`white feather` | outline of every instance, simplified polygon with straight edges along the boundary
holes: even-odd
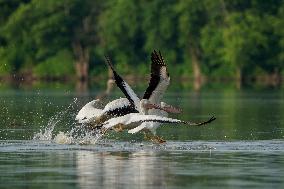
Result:
[[[104,108],[104,109],[99,108],[100,106],[100,100],[98,99],[89,102],[84,106],[82,108],[78,113],[76,116],[75,120],[77,120],[79,124],[80,123],[89,123],[95,120],[100,118],[104,113],[130,105],[130,102],[125,98],[119,98],[108,103]]]
[[[128,131],[128,133],[129,133],[133,134],[138,132],[144,129],[145,128],[149,130],[154,134],[156,134],[156,129],[162,124],[158,122],[145,122],[140,125]],[[158,109],[150,109],[149,111],[148,109],[148,114],[152,115],[156,115],[162,117],[168,117],[168,113],[162,110]],[[161,103],[160,102],[162,108],[163,107],[167,105],[166,103],[162,102]]]
[[[150,96],[149,101],[152,103],[156,104],[160,104],[162,98],[165,92],[168,87],[168,86],[170,83],[170,78],[166,78],[168,79],[161,79],[155,90],[154,90]]]
[[[91,122],[94,118],[100,116],[102,114],[103,110],[99,108],[98,109],[99,104],[99,100],[97,99],[90,102],[89,102],[84,106],[82,108],[77,114],[75,119],[80,123],[87,123]]]
[[[142,115],[138,113],[132,113],[119,117],[112,118],[105,122],[103,126],[104,128],[108,129],[115,126],[119,124],[128,125],[132,124],[133,123],[152,122],[171,123],[186,123],[182,121],[181,120],[169,118],[157,116],[158,115]]]
[[[135,108],[136,110],[140,111],[140,100],[136,94],[128,84],[124,81],[123,80],[123,85],[128,94],[134,102]]]
[[[103,112],[113,111],[113,110],[124,107],[125,106],[129,106],[130,104],[130,103],[127,98],[120,98],[115,100],[114,100],[108,103],[103,110]]]
[[[149,126],[147,125],[153,122],[145,122],[140,125],[134,128],[129,130],[128,133],[129,133],[133,134],[138,132],[142,130],[147,127]]]

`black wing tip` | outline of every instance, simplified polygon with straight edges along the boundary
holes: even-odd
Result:
[[[151,54],[151,57],[156,58],[160,58],[161,54],[160,50],[158,51],[154,49]]]
[[[213,116],[208,120],[211,122],[215,120],[217,119],[215,118],[217,117]]]
[[[114,76],[115,82],[118,82],[119,80],[123,80],[117,73],[115,70],[111,60],[109,57],[110,56],[105,55],[105,57],[106,61],[105,61],[107,65],[111,68],[112,71]]]
[[[125,90],[123,86],[122,85],[124,84],[122,84],[124,81],[120,75],[116,72],[110,59],[108,56],[105,56],[107,65],[111,68],[111,70],[113,73],[113,79],[114,79],[116,84],[122,91],[126,96],[128,100],[129,100],[126,94],[128,92],[124,92],[124,90]]]
[[[214,121],[215,119],[216,121],[216,117],[212,116],[210,119],[204,122],[198,124],[199,126],[204,125],[205,125]]]
[[[152,53],[154,55],[158,56],[162,56],[161,51],[159,50],[154,49]]]
[[[153,56],[158,56],[159,55],[157,51],[157,50],[154,49],[152,53],[150,54]],[[160,50],[159,51],[160,53]]]
[[[106,61],[105,61],[108,66],[114,71],[114,68],[111,60],[109,56],[107,55],[105,55],[105,57]]]
[[[215,120],[216,120],[216,117],[212,116],[209,120],[204,122],[204,124],[206,124],[210,123]]]
[[[162,55],[160,49],[159,51],[155,50],[153,50],[153,52],[151,54],[151,58],[152,62],[159,65],[166,66],[165,61],[164,63],[164,59]]]

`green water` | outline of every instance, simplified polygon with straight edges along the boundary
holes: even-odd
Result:
[[[204,90],[200,92],[185,91],[177,89],[169,91],[164,98],[166,102],[182,108],[183,114],[172,116],[180,119],[194,121],[205,120],[213,115],[218,119],[206,127],[193,128],[181,125],[164,125],[158,129],[158,134],[168,141],[164,145],[156,145],[144,140],[142,134],[132,135],[125,133],[111,133],[96,144],[81,145],[77,144],[58,144],[53,141],[54,136],[60,131],[67,132],[76,126],[73,120],[78,110],[87,102],[91,100],[100,92],[94,89],[87,92],[76,92],[71,89],[54,88],[50,89],[0,89],[0,96],[0,188],[284,188],[284,98],[282,90]],[[55,127],[52,133],[52,139],[44,140],[36,140],[32,138],[42,130],[50,127],[51,124]],[[122,96],[116,89],[106,101]]]

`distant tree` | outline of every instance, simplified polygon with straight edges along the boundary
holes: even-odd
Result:
[[[14,0],[12,1],[0,0],[0,74],[7,74],[11,72],[14,66],[10,60],[14,58],[14,54],[13,53],[9,53],[9,50],[6,48],[7,46],[8,41],[5,36],[4,27],[11,14],[18,8],[21,4],[29,2],[29,0]]]
[[[114,60],[120,73],[125,74],[136,72],[145,75],[149,65],[144,63],[149,61],[149,55],[153,49],[161,50],[168,63],[170,71],[178,76],[189,76],[193,74],[195,90],[200,88],[203,76],[226,77],[235,77],[239,81],[247,77],[278,75],[283,72],[284,50],[284,20],[284,0],[195,0],[157,0],[153,1],[145,0],[138,0],[134,1],[128,0],[37,0],[0,0],[0,76],[7,74],[34,74],[38,77],[61,77],[66,75],[72,76],[75,71],[77,79],[86,80],[89,73],[102,74],[103,67],[96,68],[93,63],[101,62],[105,54],[110,54]]]
[[[201,67],[202,58],[201,45],[200,43],[201,39],[201,29],[205,26],[206,22],[206,13],[204,5],[204,1],[192,0],[182,1],[184,0],[179,0],[176,5],[176,9],[178,16],[178,20],[179,22],[177,26],[179,30],[179,43],[181,47],[185,50],[183,52],[185,56],[189,55],[191,59],[194,81],[194,88],[199,89],[201,85],[202,74]]]
[[[101,31],[100,31],[102,42],[102,49],[109,51],[114,55],[115,62],[119,63],[118,68],[124,68],[121,73],[130,73],[130,67],[135,68],[139,64],[139,68],[144,67],[148,68],[150,63],[144,64],[150,61],[150,54],[154,49],[161,50],[169,65],[179,62],[181,54],[179,53],[178,36],[178,29],[176,26],[177,22],[176,17],[177,19],[175,8],[176,1],[171,0],[167,1],[160,0],[154,1],[140,0],[136,1],[121,0],[117,1],[109,1],[104,12],[102,13],[100,21],[101,25]],[[140,68],[139,72],[143,72]]]
[[[102,55],[107,52],[114,56],[115,62],[117,62],[121,65],[122,73],[128,73],[131,65],[138,65],[141,61],[141,57],[146,56],[143,52],[144,36],[145,35],[142,31],[140,26],[142,21],[142,16],[143,12],[141,10],[140,1],[118,0],[116,1],[107,1],[105,11],[101,14],[100,19],[100,47],[105,51],[100,53]]]
[[[7,51],[14,54],[12,55],[18,59],[12,61],[15,65],[16,70],[24,64],[37,64],[34,62],[39,62],[44,61],[50,57],[54,56],[60,49],[69,49],[73,54],[75,61],[75,68],[78,78],[84,80],[88,77],[88,68],[90,56],[89,48],[97,42],[96,28],[97,18],[101,10],[102,2],[98,1],[61,0],[63,1],[51,0],[47,1],[41,0],[32,0],[31,2],[21,5],[9,18],[4,27],[5,38],[9,42],[7,46]]]
[[[229,63],[225,63],[223,58],[224,52],[221,50],[224,48],[223,31],[226,26],[225,18],[227,17],[228,13],[226,6],[223,0],[205,0],[205,7],[206,11],[207,19],[206,25],[202,28],[201,33],[201,45],[203,61],[202,67],[205,74],[212,77],[232,77],[234,73],[234,67]]]
[[[277,56],[276,55],[277,59],[275,62],[278,62],[276,70],[277,69],[279,69],[279,71],[283,71],[284,67],[284,18],[284,1],[281,2],[283,2],[279,8],[277,14],[277,15],[274,20],[274,30],[277,38],[275,39],[278,39],[274,42],[279,45],[279,52]]]
[[[268,73],[272,73],[279,63],[275,58],[279,52],[277,42],[277,37],[273,34],[274,32],[273,26],[275,14],[277,13],[277,8],[281,5],[281,1],[272,1],[264,6],[261,1],[252,1],[244,3],[243,1],[229,1],[226,5],[228,9],[228,13],[225,19],[226,25],[223,30],[223,35],[224,45],[223,49],[224,55],[224,63],[232,63],[236,69],[236,79],[242,80],[243,76],[249,76],[258,68],[265,69]]]
[[[9,17],[21,4],[29,2],[31,0],[14,0],[10,1],[4,0],[0,0],[0,31],[1,31],[6,22]],[[1,35],[3,35],[2,31],[0,34],[0,43],[1,46],[5,44],[4,38]]]
[[[161,50],[164,55],[167,59],[169,65],[180,63],[181,57],[179,57],[178,32],[178,28],[175,26],[178,24],[176,11],[175,10],[176,0],[170,0],[166,1],[162,0],[157,0],[155,1],[143,1],[141,4],[143,15],[141,24],[142,30],[145,36],[145,41],[143,49],[144,49],[148,56],[153,49]]]

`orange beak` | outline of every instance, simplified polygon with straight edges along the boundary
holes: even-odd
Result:
[[[162,107],[158,105],[149,103],[150,104],[146,104],[145,107],[145,108],[150,109],[159,109],[169,113],[181,113],[182,111],[181,109],[170,106],[164,107]]]
[[[169,113],[180,113],[183,111],[179,108],[177,108],[172,106],[169,106],[162,108],[165,109],[163,110]]]

